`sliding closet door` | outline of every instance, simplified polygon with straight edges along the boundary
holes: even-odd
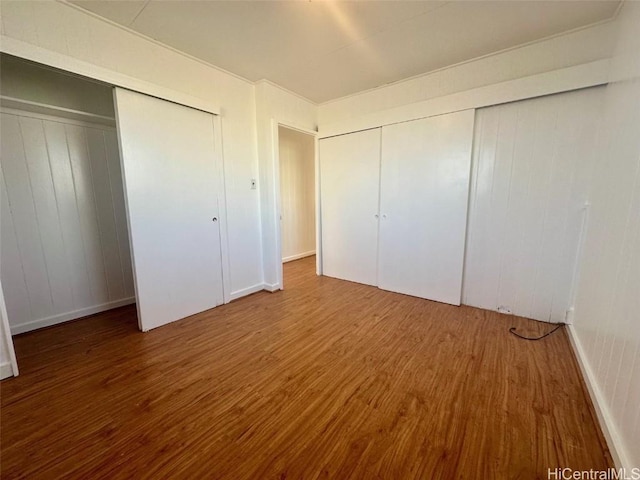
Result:
[[[382,140],[379,256],[378,269],[378,286],[383,289],[453,304],[460,305],[466,227],[474,112],[471,110],[382,127]]]
[[[464,304],[550,322],[564,322],[570,310],[581,239],[585,232],[587,217],[585,201],[589,198],[592,173],[597,161],[598,134],[606,87],[596,87],[484,108],[477,110],[468,232],[463,298]]]
[[[323,274],[328,276],[376,286],[376,276],[378,215],[380,154],[380,129],[369,130],[320,140],[320,166]]]
[[[212,115],[207,113],[137,93],[117,88],[115,92],[116,108],[135,276],[140,328],[144,331],[214,307],[223,303],[220,237],[217,200],[214,140]]]

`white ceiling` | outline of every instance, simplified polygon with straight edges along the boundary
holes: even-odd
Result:
[[[389,83],[610,18],[615,14],[619,1],[442,1],[272,1],[70,0],[74,4],[172,47],[252,81],[267,79],[318,103]]]

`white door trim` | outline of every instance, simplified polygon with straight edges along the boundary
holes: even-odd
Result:
[[[217,177],[217,194],[220,236],[222,273],[223,297],[223,303],[228,303],[232,300],[231,289],[231,279],[230,275],[231,269],[230,263],[229,246],[227,204],[226,200],[227,196],[226,187],[223,149],[222,122],[221,116],[213,114],[213,119],[215,156],[214,158]]]
[[[9,325],[7,312],[1,282],[0,285],[0,314],[4,336],[6,338],[0,339],[0,342],[4,342],[7,349],[13,376],[18,376],[19,373],[17,361]]]

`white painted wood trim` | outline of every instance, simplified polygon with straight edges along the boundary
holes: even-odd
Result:
[[[273,171],[273,175],[272,182],[274,190],[273,195],[274,221],[274,236],[275,251],[277,270],[276,268],[277,275],[276,279],[281,288],[284,288],[284,281],[282,260],[282,236],[281,213],[281,193],[280,170],[279,128],[280,122],[272,117],[271,122],[272,149]]]
[[[9,37],[5,35],[0,35],[0,51],[18,57],[73,73],[115,86],[135,91],[183,105],[217,115],[221,114],[219,106],[207,100],[180,92],[139,79],[62,54],[48,50],[38,46]]]
[[[11,326],[11,334],[15,335],[37,329],[62,323],[116,308],[135,303],[135,296],[109,302],[94,306],[81,309],[66,313],[15,325]]]
[[[7,349],[11,371],[10,375],[18,376],[19,372],[18,367],[17,360],[11,334],[3,291],[1,283],[0,284],[0,317],[2,324],[2,331],[4,332],[5,338],[0,340],[0,342],[4,342]],[[2,378],[6,378],[4,368],[3,368],[1,376]]]
[[[602,430],[616,467],[626,467],[629,471],[636,465],[631,465],[622,440],[619,434],[594,375],[587,359],[581,343],[575,331],[575,327],[570,324],[567,327],[568,336],[581,371]]]
[[[10,107],[6,106],[5,102],[0,103],[0,112],[13,115],[32,118],[40,120],[57,122],[66,124],[92,128],[97,128],[103,130],[111,130],[115,131],[116,127],[115,119],[112,119],[108,122],[95,119],[85,118],[74,118],[70,115],[68,116],[63,112],[52,111],[48,113],[42,113]]]
[[[96,123],[113,127],[115,128],[115,118],[81,111],[52,105],[29,101],[17,98],[5,96],[0,96],[0,105],[4,108],[30,114],[30,116],[35,116],[36,118],[51,117],[61,117],[84,123]]]
[[[234,301],[252,294],[262,291],[273,292],[281,290],[280,284],[276,283],[272,284],[260,283],[246,288],[231,292],[230,297],[230,301]]]
[[[305,252],[298,254],[282,258],[282,263],[286,263],[292,261],[308,257],[309,256],[315,255],[316,251],[312,249],[312,251]]]
[[[274,284],[264,284],[264,290],[270,292],[275,292],[282,289],[280,284],[276,283]]]
[[[14,376],[12,366],[9,362],[5,362],[5,363],[0,364],[0,380],[1,380]]]
[[[319,138],[324,138],[433,116],[489,106],[605,84],[609,82],[609,60],[606,59],[490,85],[385,110],[320,126],[319,131]]]
[[[255,285],[235,291],[230,293],[230,302],[238,299],[255,293],[261,291],[265,290],[265,284],[261,283]]]
[[[315,156],[314,161],[315,183],[315,210],[316,232],[316,275],[322,275],[322,230],[321,213],[322,215],[321,206],[321,179],[320,170],[319,147],[319,140],[318,135],[315,135],[314,142],[314,154]]]
[[[228,303],[232,300],[231,285],[231,268],[230,264],[228,224],[227,205],[226,199],[227,195],[225,175],[222,127],[222,118],[214,114],[213,118],[215,158],[218,184],[217,186],[218,198],[219,231],[220,235],[223,296],[223,302]]]

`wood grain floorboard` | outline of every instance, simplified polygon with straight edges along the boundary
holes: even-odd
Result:
[[[131,306],[15,337],[21,375],[1,383],[1,478],[109,478],[348,479],[547,479],[547,468],[603,469],[613,465],[590,403],[566,334],[562,330],[538,342],[525,342],[507,333],[512,324],[527,334],[548,331],[549,325],[469,307],[455,307],[387,292],[367,286],[314,275],[314,256],[285,264],[286,291],[274,293],[262,292],[144,334],[137,331],[136,309]]]

